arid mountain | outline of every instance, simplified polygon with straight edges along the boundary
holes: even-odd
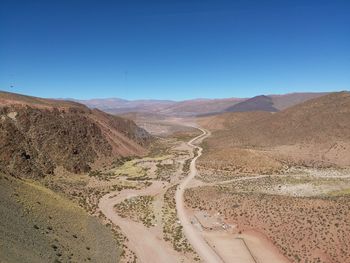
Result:
[[[329,94],[328,92],[321,92],[319,93],[292,93],[280,95],[267,95],[272,99],[273,105],[273,107],[279,110],[280,111],[293,106],[299,104],[308,100],[320,97]]]
[[[227,166],[235,170],[246,167],[252,168],[260,163],[266,173],[280,169],[285,165],[299,165],[315,167],[322,167],[335,166],[346,167],[350,166],[350,157],[349,153],[350,147],[350,94],[346,92],[338,92],[313,99],[276,113],[262,112],[250,112],[228,113],[199,119],[202,125],[213,131],[213,135],[207,139],[208,151],[204,154],[201,163],[207,165],[212,163],[216,165]],[[262,172],[258,169],[251,169],[252,172]]]
[[[49,100],[10,93],[0,92],[0,170],[8,174],[24,177],[35,177],[53,173],[56,167],[60,166],[73,173],[86,172],[95,166],[110,162],[115,159],[127,156],[143,155],[146,151],[145,147],[151,141],[151,136],[144,130],[136,125],[133,121],[110,115],[99,110],[91,110],[80,103],[57,100]]]
[[[66,100],[45,99],[37,97],[28,96],[20,94],[7,92],[3,91],[0,91],[0,103],[1,107],[14,105],[21,106],[27,106],[29,105],[33,107],[42,108],[58,108],[60,109],[72,107],[83,109],[87,109],[81,104],[70,100],[64,101]]]
[[[181,101],[157,100],[140,100],[130,101],[116,98],[106,99],[77,100],[71,99],[70,100],[81,103],[91,108],[97,108],[106,112],[114,114],[121,114],[133,112],[144,113],[153,113],[170,116],[186,117],[193,116],[202,116],[215,114],[228,111],[269,111],[273,112],[285,109],[292,106],[310,99],[325,95],[328,93],[291,93],[293,94],[275,95],[263,95],[252,98],[236,98],[214,99],[197,99]]]
[[[264,95],[260,95],[262,96],[257,96],[247,100],[239,103],[226,109],[226,111],[231,112],[240,112],[257,111],[261,111],[274,112],[278,111],[273,105],[272,98],[269,97]]]
[[[257,111],[276,112],[293,106],[314,98],[320,97],[329,94],[327,93],[289,93],[291,94],[275,95],[269,95],[267,96],[263,95],[254,97],[243,101],[226,109],[226,111],[231,112],[238,112]]]
[[[153,113],[171,116],[191,116],[223,112],[226,108],[244,100],[244,99],[231,98],[225,99],[198,99],[175,102],[176,101],[162,100],[139,100],[131,101],[111,98],[113,99],[103,99],[81,100],[72,100],[84,104],[90,108],[96,108],[114,114],[121,114],[133,112],[144,113]]]
[[[350,141],[350,134],[348,131],[350,128],[350,93],[344,92],[339,93],[334,93],[302,103],[277,113],[268,115],[267,117],[254,122],[248,121],[245,125],[232,127],[236,135],[243,140],[243,138],[254,145],[265,146],[287,145],[299,143],[312,143],[317,144],[343,140]],[[240,130],[243,128],[245,131],[244,135]],[[246,133],[249,129],[250,133]]]
[[[177,102],[166,100],[138,100],[132,101],[116,98],[107,98],[105,99],[78,100],[70,99],[70,100],[81,103],[91,108],[97,108],[106,112],[113,114],[120,114],[132,112],[136,112],[155,113],[163,110],[171,106]]]
[[[245,100],[246,99],[234,98],[228,98],[226,99],[199,99],[182,101],[175,104],[163,110],[162,113],[163,114],[175,116],[190,116],[203,115],[223,112],[226,108]]]

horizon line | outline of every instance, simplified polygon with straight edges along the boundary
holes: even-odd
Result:
[[[58,100],[67,100],[69,101],[74,100],[78,101],[101,100],[119,100],[132,102],[143,101],[167,101],[176,103],[177,102],[191,101],[198,100],[198,101],[203,100],[213,100],[236,99],[248,99],[260,96],[279,96],[297,94],[306,94],[325,93],[346,92],[350,92],[350,90],[345,89],[325,91],[301,91],[281,93],[275,93],[269,94],[259,93],[253,96],[241,97],[218,97],[214,98],[202,97],[198,97],[183,99],[175,100],[177,99],[172,99],[150,98],[126,99],[127,98],[117,97],[112,96],[110,97],[94,97],[83,99],[71,97],[49,97],[43,96],[43,97],[35,95],[21,93],[17,92],[13,92],[8,90],[1,90],[0,88],[0,92],[11,93],[21,95],[38,98]]]

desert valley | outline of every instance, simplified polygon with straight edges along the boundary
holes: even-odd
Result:
[[[169,101],[135,101],[109,100],[81,101],[44,99],[5,92],[0,93],[1,118],[0,123],[0,208],[1,212],[0,235],[0,262],[257,262],[261,263],[280,262],[326,262],[343,263],[350,262],[350,133],[350,93],[345,91],[332,93],[300,93],[239,99],[198,100],[177,102]]]
[[[350,0],[125,0],[0,0],[0,263],[325,263],[350,263]]]

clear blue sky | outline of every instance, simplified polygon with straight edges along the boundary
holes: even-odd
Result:
[[[219,1],[212,0],[144,1],[34,0],[2,0],[0,8],[0,89],[9,91],[45,97],[67,97],[82,98],[105,97],[171,99],[243,97],[265,94],[305,91],[325,91],[350,89],[350,0],[291,0]]]

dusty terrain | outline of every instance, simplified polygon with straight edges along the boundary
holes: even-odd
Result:
[[[125,245],[135,253],[135,259],[141,262],[192,262],[198,259],[197,255],[187,241],[178,222],[173,198],[175,193],[172,190],[186,173],[186,160],[191,157],[191,152],[188,146],[176,138],[167,139],[163,140],[162,145],[167,145],[164,150],[158,151],[153,155],[137,160],[129,161],[111,171],[115,176],[110,177],[112,181],[114,180],[139,183],[137,182],[145,182],[145,185],[132,189],[118,190],[110,192],[102,197],[99,202],[98,208],[103,214],[107,218],[113,223],[121,228],[121,232],[126,236],[127,240]],[[127,262],[131,259],[125,259]]]
[[[350,172],[349,145],[349,131],[350,96],[347,92],[328,94],[277,113],[255,112],[230,113],[202,118],[198,122],[213,132],[202,144],[204,154],[199,159],[199,173],[197,180],[185,194],[187,204],[197,216],[199,211],[208,213],[206,222],[215,229],[217,220],[235,228],[234,232],[241,235],[261,235],[274,244],[282,254],[292,262],[349,262],[349,249],[347,245],[349,241],[349,181]]]
[[[137,258],[142,262],[177,262],[181,257],[181,255],[176,253],[169,244],[168,244],[160,237],[155,233],[148,228],[155,225],[149,225],[145,222],[135,222],[135,218],[128,219],[126,214],[128,212],[119,210],[114,207],[126,199],[130,199],[135,195],[141,196],[148,195],[154,195],[158,193],[159,189],[162,189],[160,182],[154,183],[149,187],[140,191],[126,190],[119,193],[119,191],[110,193],[102,198],[99,204],[99,207],[104,215],[108,218],[115,224],[119,226],[128,239],[127,246],[136,253]],[[139,211],[139,213],[143,213],[145,211]]]
[[[40,184],[36,182],[19,180],[10,176],[0,174],[0,212],[1,216],[0,225],[0,262],[47,262],[118,262],[121,252],[120,246],[111,228],[103,226],[96,217],[90,216],[80,207],[67,198],[44,187]]]
[[[209,135],[202,129],[203,134],[196,136],[187,145],[176,137],[168,140],[165,152],[161,151],[152,157],[129,161],[111,171],[115,176],[108,176],[112,180],[131,180],[137,182],[143,181],[146,185],[133,189],[117,190],[108,193],[101,198],[98,205],[100,211],[113,223],[120,226],[120,230],[127,238],[125,245],[134,252],[137,260],[141,262],[179,262],[191,262],[200,260],[204,262],[231,262],[229,258],[235,258],[240,262],[254,262],[256,257],[261,262],[287,262],[280,252],[275,248],[271,242],[266,242],[260,236],[254,235],[237,236],[232,233],[231,228],[224,229],[220,228],[213,232],[209,229],[203,229],[196,221],[191,211],[187,211],[183,202],[183,194],[187,186],[197,174],[195,167],[196,159],[201,155],[201,149],[193,144]],[[159,169],[166,169],[170,174],[170,178],[164,175],[160,177]],[[169,166],[159,165],[160,163],[175,164],[174,169]],[[127,258],[128,262],[136,258]],[[254,255],[249,251],[254,249]],[[140,236],[144,237],[141,241]]]
[[[146,113],[139,113],[134,112],[130,113],[121,114],[120,116],[131,120],[135,122],[138,126],[143,128],[148,131],[153,135],[159,137],[168,137],[170,136],[175,137],[184,141],[188,141],[197,135],[202,134],[199,130],[191,126],[185,125],[181,125],[181,122],[183,122],[183,118],[174,117],[170,117],[165,115]],[[191,118],[186,118],[186,122],[191,125],[195,125],[195,120]]]
[[[333,171],[323,173],[326,177],[315,176],[315,171],[307,173],[299,171],[298,173],[281,176],[270,176],[259,179],[233,181],[214,186],[205,186],[191,189],[186,192],[186,202],[194,211],[205,210],[211,215],[219,214],[225,224],[236,226],[235,232],[243,235],[253,233],[258,233],[272,241],[285,256],[292,262],[348,262],[350,257],[348,244],[350,240],[349,229],[350,225],[349,188],[350,190],[349,172],[343,172],[341,177],[328,177]]]
[[[260,112],[251,112],[229,113],[199,119],[199,123],[204,127],[212,131],[212,136],[204,142],[204,155],[199,160],[199,165],[206,169],[220,169],[232,172],[233,174],[246,173],[255,173],[264,174],[279,173],[292,166],[302,166],[318,168],[333,167],[346,168],[350,163],[349,154],[350,139],[348,131],[350,127],[349,117],[350,109],[350,94],[346,92],[334,93],[311,100],[276,113]]]
[[[196,156],[192,160],[190,166],[190,171],[188,176],[180,183],[178,187],[175,195],[177,212],[179,219],[183,227],[184,232],[189,241],[203,260],[206,262],[222,262],[221,258],[212,248],[200,234],[196,230],[191,224],[190,219],[186,213],[184,206],[184,192],[190,182],[195,176],[197,172],[195,166],[197,158],[201,156],[202,149],[200,147],[196,147],[193,143],[196,141],[205,139],[210,134],[201,128],[202,134],[192,139],[188,144],[193,147],[197,152]]]
[[[0,186],[3,190],[0,209],[8,216],[2,222],[0,234],[5,237],[0,245],[2,260],[9,261],[27,257],[29,262],[65,261],[122,262],[261,262],[349,262],[349,213],[350,175],[347,156],[349,94],[337,93],[312,100],[280,112],[240,112],[202,117],[197,121],[207,129],[195,128],[195,118],[182,119],[151,113],[127,113],[120,117],[114,117],[97,110],[91,110],[79,104],[2,93],[1,123],[2,143],[6,151],[2,152],[1,169],[8,174],[0,177]],[[23,233],[29,233],[28,242],[23,240]],[[12,228],[8,227],[12,219],[15,223]],[[10,175],[22,176],[21,180]],[[17,214],[23,215],[16,219]]]
[[[90,110],[86,106],[73,102],[45,99],[4,92],[0,92],[0,185],[1,191],[0,262],[117,262],[126,252],[121,248],[125,238],[118,231],[118,227],[110,224],[105,218],[96,213],[96,200],[102,191],[135,186],[125,185],[109,185],[105,187],[95,183],[95,176],[105,176],[96,170],[107,166],[116,165],[128,158],[145,155],[148,151],[147,147],[154,139],[143,129],[138,127],[133,121],[110,115],[98,110]]]
[[[62,165],[67,171],[76,173],[87,172],[95,166],[99,166],[103,163],[109,163],[122,157],[142,155],[147,152],[145,147],[151,140],[151,136],[144,130],[131,121],[104,113],[98,110],[91,110],[83,105],[71,102],[48,100],[8,93],[0,93],[0,146],[1,150],[0,157],[0,168],[2,172],[20,177],[41,177],[47,174],[53,174],[55,168]]]

